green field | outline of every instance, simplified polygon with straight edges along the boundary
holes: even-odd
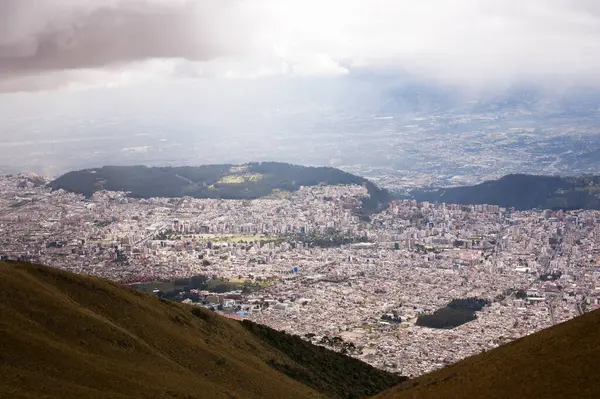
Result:
[[[268,236],[261,234],[252,235],[234,234],[193,234],[179,235],[171,233],[168,238],[173,240],[178,239],[186,241],[197,242],[229,243],[241,243],[246,242],[250,243],[259,242],[280,242],[284,240],[284,238],[277,236]]]
[[[247,173],[249,174],[244,174],[228,175],[221,178],[218,182],[218,184],[242,184],[248,182],[258,182],[262,180],[264,176],[263,174],[255,173]]]

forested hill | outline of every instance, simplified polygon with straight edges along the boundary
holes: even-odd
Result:
[[[519,210],[538,208],[547,209],[600,209],[600,176],[564,177],[515,174],[511,174],[496,180],[486,181],[478,185],[430,190],[424,189],[415,190],[410,193],[411,197],[419,201],[442,202],[460,204],[485,204],[498,205],[504,207],[513,207]]]
[[[363,212],[368,214],[387,207],[389,200],[389,194],[386,189],[381,189],[367,179],[330,167],[308,167],[275,162],[261,162],[242,165],[233,165],[229,164],[177,167],[113,166],[69,172],[48,184],[54,189],[61,189],[90,196],[98,190],[125,191],[130,192],[130,196],[139,198],[162,197],[177,197],[188,196],[198,198],[251,199],[260,198],[270,194],[275,190],[297,191],[301,186],[314,186],[323,183],[334,185],[341,184],[352,184],[365,185],[371,196],[363,201]]]

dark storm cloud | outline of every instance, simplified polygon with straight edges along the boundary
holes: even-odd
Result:
[[[6,78],[62,70],[103,67],[108,65],[154,58],[184,58],[192,60],[205,60],[227,54],[236,46],[235,30],[224,32],[228,27],[227,3],[234,4],[230,1],[225,1],[216,8],[213,3],[204,3],[196,1],[129,1],[7,0],[0,0],[0,76]]]

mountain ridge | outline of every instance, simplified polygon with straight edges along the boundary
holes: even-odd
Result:
[[[537,208],[557,210],[590,209],[600,209],[600,176],[587,175],[570,177],[518,174],[509,174],[498,179],[486,181],[476,185],[459,187],[411,190],[409,197],[418,201],[441,202],[467,205],[486,204],[522,210]]]

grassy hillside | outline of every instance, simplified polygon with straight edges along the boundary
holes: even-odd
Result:
[[[377,393],[400,382],[400,378],[334,352],[314,348],[308,343],[280,333],[261,334],[262,329],[220,317],[209,311],[152,297],[108,281],[28,264],[0,262],[0,398],[288,398],[359,397]],[[290,339],[294,340],[295,351],[289,354],[284,351]],[[340,374],[348,374],[353,378],[343,378]],[[312,357],[308,362],[304,359],[309,353]]]
[[[527,399],[550,398],[600,398],[600,311],[595,311],[585,315],[513,342],[483,354],[468,358],[456,364],[403,383],[396,387],[379,395],[378,398],[437,398],[484,398],[488,399],[513,398]]]
[[[462,204],[489,204],[515,208],[521,210],[536,208],[553,209],[600,209],[600,176],[565,177],[512,174],[496,180],[487,181],[474,186],[458,187],[444,189],[426,190],[421,189],[412,191],[409,195],[418,201],[426,201]]]

